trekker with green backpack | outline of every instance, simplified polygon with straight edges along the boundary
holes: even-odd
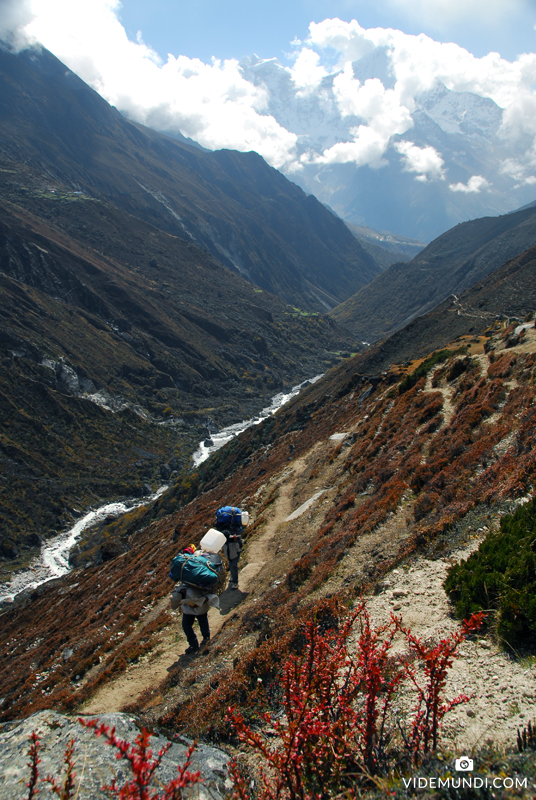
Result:
[[[207,645],[210,639],[210,631],[208,619],[208,612],[211,607],[219,608],[219,599],[214,590],[218,582],[218,578],[223,566],[220,555],[212,549],[196,548],[194,543],[179,552],[171,563],[170,578],[178,582],[171,595],[171,608],[176,611],[180,606],[182,613],[182,627],[188,642],[185,654],[194,654],[200,647],[193,625],[197,618],[202,638],[201,648]],[[201,541],[201,545],[210,548],[215,538],[220,537],[219,548],[223,541],[223,536],[215,531],[209,531]]]

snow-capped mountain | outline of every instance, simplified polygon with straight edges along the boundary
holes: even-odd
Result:
[[[344,69],[323,76],[314,87],[297,85],[294,74],[275,59],[265,60],[252,57],[243,60],[240,65],[243,77],[266,92],[266,113],[272,115],[279,124],[297,136],[297,152],[302,168],[292,167],[285,173],[306,191],[312,193],[348,222],[428,241],[459,222],[478,217],[506,213],[532,201],[536,192],[532,181],[516,182],[506,166],[516,158],[503,130],[503,110],[492,99],[466,91],[453,91],[437,79],[429,89],[410,98],[404,97],[400,79],[395,75],[387,48],[377,47]]]

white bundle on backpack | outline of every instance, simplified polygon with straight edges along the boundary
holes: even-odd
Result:
[[[200,548],[213,553],[218,553],[225,543],[226,539],[225,535],[213,528],[210,528],[200,541]]]

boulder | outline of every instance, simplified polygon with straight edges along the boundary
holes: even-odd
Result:
[[[41,780],[51,774],[59,783],[64,772],[64,752],[70,741],[74,738],[75,792],[78,800],[96,800],[110,796],[101,789],[103,785],[111,783],[115,774],[120,786],[131,776],[127,759],[117,760],[116,755],[118,751],[92,730],[85,728],[75,719],[48,709],[34,714],[28,718],[0,725],[0,800],[9,800],[26,796],[25,785],[29,779],[28,755],[30,734],[35,730],[40,743],[38,768]],[[204,800],[222,800],[232,786],[227,774],[229,755],[218,749],[201,744],[196,747],[190,771],[200,771],[203,783],[192,788],[184,794]],[[184,763],[188,740],[181,741],[172,743],[155,775],[154,791],[177,776],[177,767]],[[140,727],[132,716],[121,713],[105,713],[98,716],[99,721],[116,730],[116,736],[133,744]],[[150,744],[154,757],[168,742],[162,735],[152,735]]]

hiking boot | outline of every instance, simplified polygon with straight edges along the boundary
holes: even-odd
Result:
[[[231,582],[231,588],[234,589],[238,589],[238,584],[237,582],[233,582],[232,584]]]
[[[185,650],[185,654],[191,654],[198,651],[199,649],[199,645],[197,644],[193,645],[191,645]]]
[[[207,638],[203,638],[203,639],[200,646],[202,648],[206,647],[209,643],[210,642],[210,638],[209,637]]]

